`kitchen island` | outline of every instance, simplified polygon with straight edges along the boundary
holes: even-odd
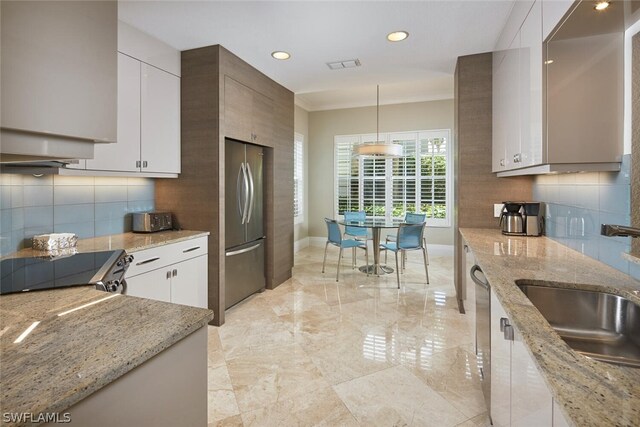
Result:
[[[58,421],[70,416],[72,424],[83,425],[169,425],[193,425],[206,422],[207,409],[207,341],[206,325],[214,316],[210,310],[96,291],[92,285],[62,289],[5,295],[0,297],[0,422],[5,425],[28,425],[35,421],[53,421],[50,414],[59,414]]]
[[[604,264],[545,237],[516,237],[504,236],[496,229],[460,229],[461,236],[471,250],[476,264],[480,266],[491,288],[491,292],[517,331],[516,342],[523,343],[529,356],[553,399],[553,426],[559,418],[556,409],[561,412],[567,424],[579,426],[640,426],[640,369],[604,363],[586,357],[572,350],[551,327],[548,322],[517,286],[515,280],[523,279],[532,282],[543,282],[548,286],[606,292],[622,296],[636,304],[640,304],[640,282]],[[503,341],[501,334],[494,338],[492,329],[491,362],[492,380],[495,368],[503,368],[494,364],[494,343]],[[532,407],[533,401],[518,401],[519,396],[511,394],[516,405]],[[522,361],[512,360],[512,369]],[[492,410],[494,406],[494,392],[500,392],[492,389]],[[511,410],[512,418],[515,409],[512,402]],[[552,425],[546,422],[538,425]],[[512,385],[515,380],[512,372]],[[468,306],[474,301],[467,301]]]

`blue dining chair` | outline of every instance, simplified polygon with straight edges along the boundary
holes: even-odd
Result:
[[[352,237],[356,240],[363,241],[371,240],[372,238],[371,234],[368,232],[367,228],[361,227],[349,226],[345,226],[345,230],[344,235]],[[362,222],[366,221],[366,211],[344,211],[344,220],[347,222]],[[357,249],[353,248],[352,253],[352,263],[354,267],[356,264],[356,250]]]
[[[410,224],[402,223],[398,228],[397,238],[396,242],[386,242],[380,245],[382,250],[394,252],[395,256],[397,278],[398,284],[398,290],[400,287],[400,272],[398,260],[398,254],[400,251],[403,255],[406,251],[417,250],[421,250],[423,255],[427,284],[429,284],[429,280],[427,258],[426,248],[424,244],[424,233],[425,223],[415,224]]]
[[[416,213],[406,212],[405,215],[404,223],[411,224],[418,224],[426,222],[426,214],[422,213]],[[397,240],[397,236],[394,234],[388,234],[385,239],[385,243],[394,242]],[[426,238],[423,236],[423,243],[425,250],[427,262],[427,266],[429,264],[429,260],[426,242]],[[402,259],[403,267],[405,267],[406,257],[405,253]],[[387,261],[385,252],[385,254],[385,264]]]
[[[341,231],[337,221],[327,218],[325,218],[328,234],[328,239],[326,243],[323,262],[322,273],[325,273],[325,268],[328,244],[331,244],[340,248],[339,255],[336,279],[336,283],[339,279],[340,264],[341,262],[343,249],[353,248],[354,249],[359,248],[365,251],[366,262],[368,266],[368,249],[366,241],[364,242],[353,239],[343,239]]]

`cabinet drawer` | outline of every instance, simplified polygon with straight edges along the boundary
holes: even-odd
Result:
[[[126,277],[131,277],[189,259],[203,255],[208,253],[207,245],[208,241],[208,237],[199,237],[201,238],[192,239],[149,249],[133,252],[130,253],[135,257],[127,272]]]

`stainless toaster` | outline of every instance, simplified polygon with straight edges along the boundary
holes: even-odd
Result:
[[[147,233],[172,229],[172,214],[168,212],[146,212],[144,213],[133,213],[133,231]]]

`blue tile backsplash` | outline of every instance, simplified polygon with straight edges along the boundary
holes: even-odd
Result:
[[[620,172],[579,173],[570,174],[542,175],[536,177],[533,186],[533,200],[547,202],[546,221],[546,235],[551,238],[588,256],[599,260],[640,280],[640,269],[637,265],[623,258],[621,254],[630,251],[630,238],[614,237],[615,238],[600,236],[600,224],[611,224],[630,225],[630,167],[631,157],[628,153],[623,158]]]
[[[74,232],[81,238],[86,238],[131,231],[131,213],[153,210],[155,206],[154,197],[154,180],[145,178],[95,177],[52,176],[36,177],[29,175],[0,174],[0,256],[6,255],[20,249],[30,246],[30,240],[33,235],[55,232]]]

